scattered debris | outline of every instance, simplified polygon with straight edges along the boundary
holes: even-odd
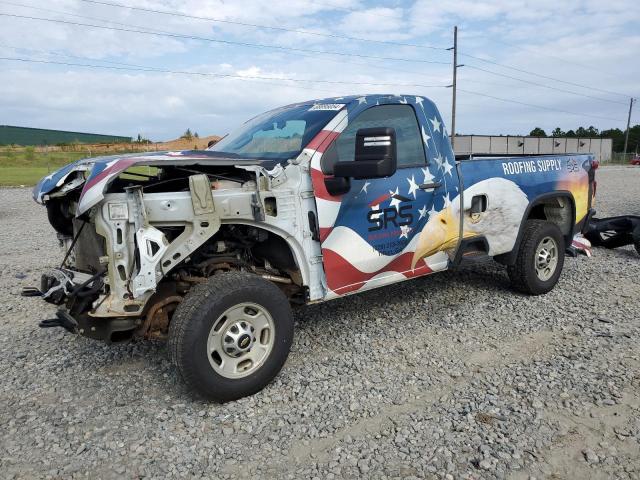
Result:
[[[590,241],[593,246],[600,246],[611,249],[633,244],[637,252],[640,254],[640,216],[630,215],[626,215],[599,219],[594,217],[590,219],[585,235],[586,239]]]

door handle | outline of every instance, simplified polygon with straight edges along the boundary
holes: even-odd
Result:
[[[438,188],[442,185],[441,184],[440,182],[436,182],[432,183],[424,183],[419,185],[419,188],[423,190],[430,190]]]

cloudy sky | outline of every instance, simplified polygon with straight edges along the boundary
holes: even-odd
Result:
[[[640,96],[640,9],[636,0],[457,0],[318,0],[99,0],[0,0],[0,124],[6,124],[135,136],[139,133],[156,141],[176,138],[188,127],[202,135],[223,134],[255,114],[294,101],[357,93],[399,93],[425,95],[436,101],[449,124],[451,113],[451,54],[453,25],[459,25],[459,82],[457,132],[480,134],[524,134],[537,125],[549,131],[558,126],[564,129],[593,125],[600,129],[625,126],[630,95]],[[640,124],[640,104],[631,119]],[[57,63],[29,63],[8,58]],[[147,10],[177,13],[168,15]]]

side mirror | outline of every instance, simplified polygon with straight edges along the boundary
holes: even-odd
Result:
[[[334,166],[334,177],[362,179],[389,177],[394,174],[397,168],[397,154],[395,129],[387,127],[378,127],[374,128],[359,129],[356,134],[355,156],[354,161],[339,161]]]

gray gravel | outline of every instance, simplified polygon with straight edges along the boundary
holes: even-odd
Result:
[[[283,371],[271,385],[257,395],[224,405],[208,404],[193,398],[185,389],[169,363],[163,343],[149,343],[109,346],[58,331],[38,329],[37,320],[51,315],[55,308],[17,295],[22,286],[37,284],[41,268],[54,266],[61,256],[43,209],[33,204],[26,189],[0,189],[0,354],[4,368],[0,381],[0,478],[158,478],[163,477],[392,478],[640,478],[640,326],[638,322],[640,258],[631,247],[612,251],[596,248],[594,258],[567,259],[559,286],[546,296],[531,298],[510,292],[504,269],[493,262],[441,274],[297,311],[295,346]],[[601,216],[627,213],[640,214],[640,168],[612,167],[598,170],[598,208]]]

